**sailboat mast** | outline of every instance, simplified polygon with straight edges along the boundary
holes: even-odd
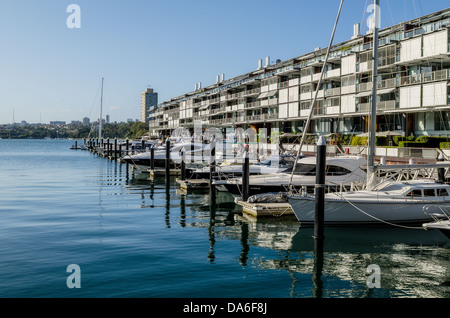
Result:
[[[377,93],[377,81],[378,73],[377,75],[378,57],[378,31],[380,18],[379,15],[380,13],[379,0],[374,0],[374,13],[372,22],[373,40],[373,61],[372,84],[372,96],[371,105],[370,120],[369,143],[369,154],[368,163],[369,169],[373,170],[374,164],[375,145],[376,127],[376,115]]]
[[[300,141],[298,153],[297,153],[291,173],[289,184],[289,188],[291,188],[294,171],[299,158],[304,141],[314,112],[314,109],[322,81],[326,68],[335,33],[338,23],[340,15],[344,0],[341,0],[340,3],[337,16],[334,25],[324,61],[323,62],[322,70],[320,76],[319,81],[315,93],[314,98],[311,103],[309,115],[303,129],[302,137]]]
[[[103,84],[104,78],[102,78],[101,93],[100,111],[99,128],[99,142],[101,141],[102,137],[102,111],[103,95]]]

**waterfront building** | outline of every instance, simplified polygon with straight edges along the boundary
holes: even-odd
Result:
[[[154,92],[154,90],[149,88],[148,88],[143,92],[141,94],[141,122],[149,123],[149,115],[153,108],[157,106],[158,102],[158,93]]]
[[[244,129],[251,127],[255,129],[266,128],[269,134],[271,129],[276,128],[283,132],[302,132],[310,111],[312,102],[317,88],[326,54],[327,49],[317,49],[307,54],[283,61],[277,60],[276,64],[271,64],[267,56],[264,66],[260,59],[256,70],[227,80],[218,78],[215,83],[203,88],[196,84],[195,90],[161,103],[150,114],[150,134],[156,136],[168,136],[176,127],[184,127],[192,131],[195,123],[201,124],[203,128],[218,127],[222,129],[240,127]],[[450,132],[450,69],[450,38],[450,8],[393,26],[381,29],[379,33],[376,131],[394,131],[406,136],[415,135],[449,136]],[[319,135],[334,133],[349,134],[360,134],[368,131],[372,86],[372,55],[373,37],[371,33],[359,34],[360,27],[356,23],[352,39],[332,46],[319,89],[312,119],[308,132]]]
[[[90,124],[90,118],[86,117],[84,117],[82,121],[83,122],[83,126],[89,126]]]

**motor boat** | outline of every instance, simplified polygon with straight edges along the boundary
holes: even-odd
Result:
[[[316,170],[316,156],[311,156],[298,159],[297,163],[289,168],[282,172],[256,175],[249,176],[249,195],[277,192],[286,192],[289,188],[298,190],[303,189],[309,192],[314,191]],[[326,167],[327,171],[326,178],[326,183],[329,187],[334,189],[344,187],[348,189],[365,181],[366,177],[366,173],[361,167],[366,164],[366,158],[359,156],[337,156],[333,157],[327,157],[326,162]],[[226,188],[230,193],[238,195],[242,193],[242,178],[229,178],[231,179],[216,180],[215,184]]]
[[[249,165],[249,175],[256,175],[276,173],[282,172],[292,168],[295,158],[293,155],[281,155],[277,156],[272,156]],[[241,177],[243,173],[243,166],[241,163],[235,164],[228,161],[224,161],[220,164],[215,166],[215,171],[214,175],[216,180],[223,180],[231,178]],[[187,168],[186,173],[187,179],[208,179],[210,175],[210,166],[206,166],[201,168]]]
[[[354,191],[343,191],[329,192],[324,195],[324,225],[379,224],[385,223],[396,224],[418,223],[430,221],[431,217],[422,212],[424,205],[450,203],[450,185],[430,179],[405,181],[385,181],[374,188]],[[303,224],[314,223],[315,219],[315,196],[303,193],[288,196],[288,200],[298,220]]]
[[[204,155],[209,149],[209,144],[199,143],[180,143],[170,146],[170,163],[172,167],[176,164],[181,164],[183,150],[187,161],[193,159],[202,162],[204,159]],[[142,171],[147,171],[151,165],[151,150],[146,150],[148,151],[123,156],[120,161],[132,165],[136,169]],[[154,148],[154,167],[165,167],[166,157],[166,145],[163,144]]]

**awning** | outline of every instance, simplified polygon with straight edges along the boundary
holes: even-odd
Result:
[[[264,92],[260,94],[257,99],[261,99],[267,97],[268,92]]]
[[[364,97],[369,96],[373,93],[371,91],[367,91],[365,92],[361,92],[355,95],[355,97]]]
[[[277,92],[277,90],[271,90],[273,91],[265,92],[261,93],[258,97],[258,99],[266,98],[274,96]]]
[[[390,88],[386,89],[382,89],[377,91],[377,95],[387,94],[391,93],[395,91],[395,88]]]
[[[269,91],[265,97],[270,97],[274,96],[277,92],[277,90],[271,90],[273,91]]]
[[[388,89],[383,89],[377,90],[377,95],[387,94],[391,93],[395,91],[395,88],[386,88]],[[369,91],[361,92],[355,95],[355,97],[364,97],[372,95],[372,91],[371,90]]]

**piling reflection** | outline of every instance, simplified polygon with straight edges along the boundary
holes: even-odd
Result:
[[[216,207],[215,202],[214,202],[210,204],[210,216],[208,230],[209,244],[208,259],[210,263],[214,263],[215,259],[215,245],[216,241],[215,236],[215,225]]]
[[[312,281],[314,286],[313,295],[314,298],[322,298],[323,294],[323,283],[322,279],[323,263],[324,252],[323,247],[324,247],[324,243],[323,239],[319,239],[315,238],[314,241],[314,265],[312,275]]]
[[[313,227],[302,227],[293,215],[278,218],[256,219],[238,213],[232,197],[227,193],[217,192],[215,204],[210,201],[209,190],[185,192],[179,189],[175,190],[175,185],[167,188],[164,177],[143,181],[136,178],[130,178],[129,189],[138,187],[150,194],[145,196],[151,203],[144,206],[153,208],[157,199],[164,210],[164,219],[166,228],[171,229],[177,226],[203,229],[207,235],[208,245],[204,252],[208,263],[221,263],[217,253],[221,247],[219,243],[224,239],[238,241],[240,248],[233,257],[240,266],[267,271],[284,271],[290,279],[290,297],[315,297],[319,298],[338,297],[419,297],[423,298],[438,297],[450,297],[449,285],[450,279],[450,245],[448,240],[441,232],[395,228],[353,228],[325,227],[325,241],[319,242],[313,238]],[[381,270],[381,288],[368,288],[366,268],[372,264],[378,265]]]
[[[227,223],[225,214],[217,214],[215,235],[241,241],[241,250],[238,258],[241,266],[255,266],[265,270],[285,270],[292,279],[292,289],[290,294],[294,297],[394,297],[450,297],[448,286],[449,282],[450,251],[447,238],[439,232],[389,228],[325,228],[326,239],[322,242],[313,239],[313,228],[302,228],[296,220],[289,219],[251,220],[251,218],[234,214],[235,223],[232,227]],[[381,267],[381,289],[376,289],[367,287],[367,269],[370,264],[375,264]],[[273,250],[273,257],[255,258],[251,250],[261,248]],[[305,292],[311,290],[311,294]],[[306,288],[310,284],[310,289]]]

